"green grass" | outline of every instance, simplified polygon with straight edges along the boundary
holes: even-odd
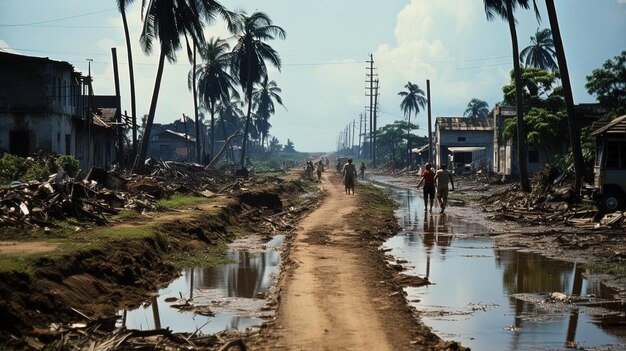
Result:
[[[121,220],[129,220],[141,218],[141,214],[138,212],[134,210],[123,210],[119,212],[116,217]]]
[[[475,195],[471,195],[455,193],[449,193],[449,194],[448,198],[454,200],[458,200],[466,202],[471,202],[478,201],[483,196]]]
[[[195,196],[190,196],[182,194],[175,194],[170,197],[166,199],[160,199],[157,203],[159,207],[166,209],[178,208],[183,207],[189,206],[203,202],[209,201],[209,199],[205,197]]]
[[[0,254],[0,272],[5,272],[14,271],[20,273],[24,273],[30,276],[30,277],[34,277],[34,272],[31,264],[34,259],[29,257],[31,255],[19,255],[13,254],[9,255],[5,254]]]
[[[227,255],[228,249],[228,244],[221,242],[214,246],[210,246],[204,250],[198,250],[178,251],[167,254],[166,259],[171,262],[178,269],[182,269],[196,267],[213,267],[233,262]]]
[[[593,273],[601,273],[614,275],[621,276],[626,276],[626,263],[620,262],[613,263],[590,263],[583,265]]]
[[[113,240],[118,239],[136,239],[149,237],[154,236],[156,230],[149,226],[138,226],[136,227],[105,227],[97,228],[89,232],[89,235],[93,236],[94,239],[104,238]]]

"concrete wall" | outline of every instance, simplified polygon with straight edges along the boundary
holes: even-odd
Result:
[[[489,167],[490,170],[493,170],[493,164],[492,160],[493,150],[493,130],[482,130],[478,131],[470,130],[441,130],[436,127],[436,138],[435,159],[438,165],[450,162],[448,148],[451,147],[485,147],[484,151],[472,152],[473,163],[478,167],[478,163],[481,159],[483,164]],[[463,137],[465,140],[461,141]]]

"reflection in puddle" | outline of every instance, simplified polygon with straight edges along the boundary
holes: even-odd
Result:
[[[197,330],[205,334],[210,334],[229,329],[243,330],[250,327],[261,326],[263,319],[271,316],[271,311],[264,308],[266,304],[265,297],[272,285],[277,274],[281,255],[274,249],[282,243],[283,237],[277,236],[265,245],[266,250],[261,252],[234,251],[229,253],[232,263],[216,267],[196,268],[183,271],[181,276],[166,287],[142,307],[125,312],[122,322],[127,328],[144,330],[168,328],[175,332],[193,332]],[[169,298],[183,298],[198,308],[188,310],[173,308],[172,305],[180,302],[165,302]]]
[[[478,223],[463,223],[456,219],[451,208],[450,214],[424,213],[423,199],[414,191],[391,189],[392,195],[402,205],[397,214],[404,231],[386,242],[384,248],[391,249],[392,256],[408,261],[406,273],[429,278],[433,285],[407,289],[408,299],[421,313],[423,321],[443,338],[456,340],[475,350],[498,350],[565,349],[569,347],[594,347],[602,349],[626,349],[626,308],[616,292],[600,284],[589,281],[583,277],[584,271],[578,264],[549,259],[539,255],[522,251],[495,249],[492,239],[471,237],[467,234],[487,232]],[[574,301],[555,301],[549,298],[552,291],[582,297]]]

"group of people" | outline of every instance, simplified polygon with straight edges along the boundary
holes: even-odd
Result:
[[[421,174],[421,178],[417,186],[418,190],[423,183],[425,211],[429,209],[428,205],[430,204],[430,212],[432,212],[433,208],[435,194],[436,192],[438,204],[439,204],[441,213],[443,213],[447,205],[448,191],[449,193],[448,183],[452,184],[452,190],[454,190],[454,182],[451,174],[447,169],[447,164],[442,164],[436,172],[432,171],[430,163],[426,163]]]

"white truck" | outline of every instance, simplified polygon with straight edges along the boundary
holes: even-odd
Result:
[[[626,193],[626,115],[616,118],[605,125],[593,131],[591,135],[596,137],[596,155],[594,169],[594,182],[593,193],[594,197],[598,202],[601,209],[606,212],[612,212],[625,209]]]

